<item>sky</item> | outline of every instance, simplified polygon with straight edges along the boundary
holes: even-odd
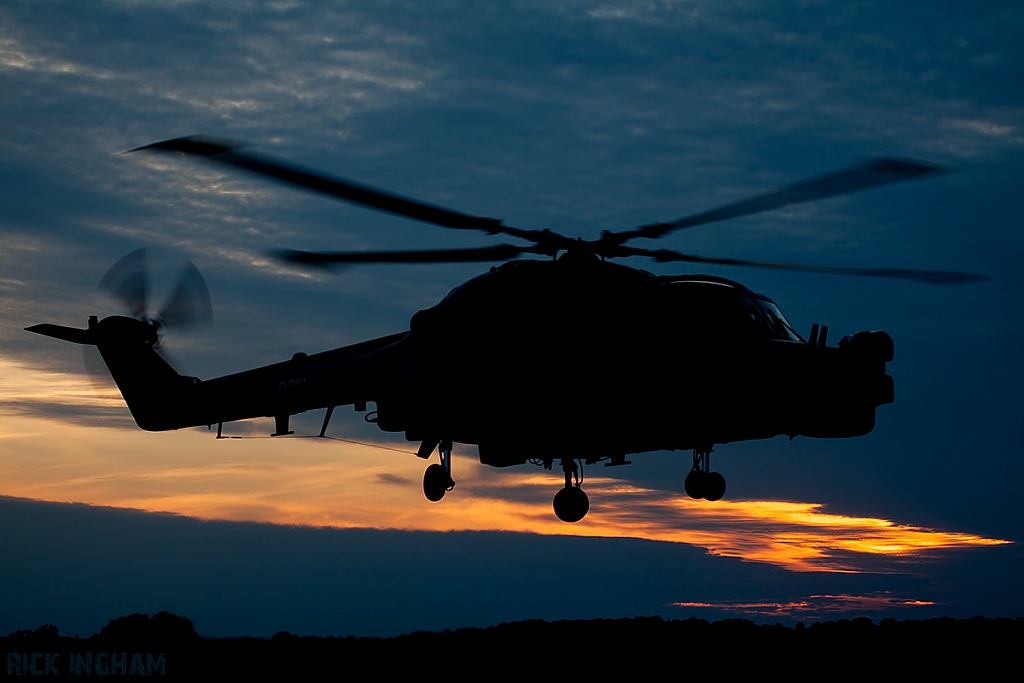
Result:
[[[201,635],[269,635],[279,630],[321,635],[391,635],[421,628],[481,626],[522,618],[739,616],[783,622],[851,616],[1021,616],[1024,473],[1019,444],[1024,393],[1020,314],[1024,161],[1023,14],[1015,3],[729,2],[362,3],[131,1],[84,3],[11,0],[0,8],[0,544],[19,551],[0,553],[0,633],[48,622],[85,636],[122,613],[167,609],[192,617]],[[226,441],[202,429],[156,434],[139,431],[116,391],[85,374],[81,348],[22,331],[42,321],[83,327],[88,316],[121,312],[95,286],[114,261],[143,246],[152,256],[156,308],[185,258],[197,264],[212,291],[214,326],[167,335],[165,345],[179,372],[209,378],[408,329],[408,320],[487,265],[366,266],[319,274],[282,266],[267,255],[272,249],[351,250],[454,248],[493,245],[493,238],[410,222],[177,157],[118,153],[189,133],[244,141],[260,152],[457,210],[581,237],[673,219],[876,157],[910,158],[944,166],[948,174],[675,233],[659,244],[699,255],[858,267],[924,268],[979,273],[990,280],[961,287],[708,266],[700,271],[736,279],[775,300],[800,332],[827,323],[832,340],[859,330],[884,329],[895,339],[896,403],[879,408],[873,433],[849,440],[777,439],[718,446],[713,461],[730,486],[723,502],[692,501],[682,492],[690,454],[638,454],[629,467],[586,470],[592,512],[576,526],[559,523],[549,507],[560,478],[529,465],[501,471],[480,466],[474,446],[455,445],[456,489],[436,505],[423,499],[416,448],[339,409],[326,440],[265,438],[274,428],[264,420],[225,425]],[[298,436],[319,432],[320,411],[292,419]],[[691,272],[681,266],[624,260],[659,274]]]

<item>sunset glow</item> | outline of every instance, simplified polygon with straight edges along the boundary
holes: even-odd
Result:
[[[809,618],[813,619],[841,613],[882,611],[894,608],[907,608],[933,606],[935,602],[909,598],[883,593],[867,595],[813,595],[801,600],[780,602],[769,601],[759,602],[737,601],[709,602],[685,602],[673,603],[677,607],[695,609],[711,609],[753,616],[771,616]]]
[[[633,538],[696,545],[712,554],[768,563],[796,571],[896,571],[878,561],[925,559],[934,551],[1004,544],[1008,541],[899,523],[881,518],[845,516],[826,512],[821,504],[790,501],[748,500],[696,501],[679,492],[637,487],[620,480],[591,476],[586,479],[593,506],[585,521],[569,526],[552,515],[550,499],[561,477],[540,470],[521,467],[501,471],[479,465],[474,448],[457,448],[454,467],[458,487],[437,505],[424,500],[419,484],[425,462],[408,454],[336,440],[251,438],[217,440],[206,429],[153,434],[125,427],[127,410],[110,396],[97,397],[85,377],[40,372],[0,358],[0,410],[6,415],[0,427],[0,495],[167,512],[203,518],[318,526],[441,531],[492,530],[540,534]],[[61,411],[77,407],[79,412],[67,419]]]

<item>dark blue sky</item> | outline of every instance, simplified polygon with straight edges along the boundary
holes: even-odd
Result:
[[[304,276],[264,257],[269,248],[333,250],[483,246],[488,240],[354,208],[186,161],[115,153],[164,138],[197,133],[247,140],[261,151],[512,225],[587,236],[670,219],[873,157],[899,156],[947,165],[956,172],[669,236],[663,246],[704,255],[842,265],[977,271],[993,279],[989,283],[946,289],[905,282],[707,268],[773,297],[800,331],[828,323],[833,338],[862,329],[885,329],[895,338],[896,403],[881,408],[872,435],[847,441],[757,441],[718,449],[716,465],[729,479],[729,498],[821,502],[833,513],[1016,541],[1024,539],[1024,466],[1018,453],[1023,398],[1021,188],[1024,177],[1023,15],[1016,3],[990,3],[978,8],[950,2],[836,4],[805,2],[382,3],[372,4],[7,2],[0,8],[0,361],[76,377],[82,370],[78,349],[31,337],[22,328],[40,322],[83,325],[86,315],[115,312],[93,291],[102,274],[120,255],[148,245],[166,276],[183,256],[199,265],[212,289],[217,327],[167,341],[183,371],[205,378],[404,329],[410,316],[482,269],[477,265],[354,268],[336,276]],[[648,614],[674,599],[664,587],[698,582],[697,577],[739,566],[735,580],[696,600],[793,599],[825,590],[820,576],[702,556],[698,548],[651,551],[642,573],[652,590],[632,602],[614,603],[596,577],[585,593],[594,601],[545,612],[538,601],[547,584],[486,582],[495,604],[539,605],[535,610],[474,611],[467,606],[442,625],[482,625],[500,617]],[[1021,595],[1008,584],[1020,564],[1018,546],[954,552],[865,586],[827,588],[829,591],[915,590],[942,584],[949,613],[968,606],[994,616],[1021,612]],[[55,419],[102,429],[129,429],[122,408],[87,401],[15,396],[23,387],[0,384],[5,424]],[[29,472],[25,453],[37,447],[49,462],[71,447],[45,436],[0,439],[0,494],[110,504],[113,500],[49,494],[11,481],[45,481],[49,470]],[[611,473],[636,486],[679,492],[688,467],[678,456],[659,452]],[[392,608],[365,633],[440,624],[423,601]],[[77,624],[92,624],[147,605],[198,603],[153,600],[151,585],[114,610],[82,604]],[[993,585],[1009,596],[978,598],[964,567],[991,566]],[[557,540],[527,536],[511,541],[527,562],[557,549]],[[445,566],[460,574],[489,554],[474,555],[478,536],[443,536],[475,558]],[[0,630],[54,620],[29,606],[0,622]],[[39,559],[2,559],[7,578],[37,574]],[[359,421],[337,417],[338,431],[360,441],[380,438]],[[643,541],[565,540],[584,545],[597,557]],[[298,607],[288,618],[310,630],[331,630]],[[373,541],[381,559],[405,546],[387,534]],[[215,633],[242,633],[243,616],[214,628]],[[391,585],[419,586],[413,571],[399,572]],[[3,512],[4,534],[28,533]],[[108,578],[98,558],[88,571],[102,585]],[[684,272],[680,267],[633,263],[659,273]],[[278,630],[264,614],[260,632]]]

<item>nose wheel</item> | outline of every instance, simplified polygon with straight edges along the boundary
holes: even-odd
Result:
[[[684,489],[691,498],[698,499],[703,498],[709,501],[717,501],[724,497],[726,490],[726,482],[724,476],[717,472],[711,472],[709,462],[710,454],[712,449],[693,449],[693,467],[684,482]]]
[[[570,459],[563,459],[561,463],[565,476],[565,487],[556,494],[553,501],[554,512],[561,521],[569,523],[574,523],[583,519],[589,510],[589,498],[582,488],[582,462],[578,467],[576,462]]]
[[[450,441],[441,441],[438,446],[441,460],[440,464],[432,464],[426,469],[423,480],[423,489],[425,497],[432,502],[438,502],[443,498],[446,492],[454,489],[455,483],[451,475],[451,463],[452,445]]]

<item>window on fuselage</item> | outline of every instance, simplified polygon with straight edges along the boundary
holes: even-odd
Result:
[[[695,342],[703,340],[717,340],[729,342],[764,338],[772,333],[765,321],[764,314],[750,298],[740,295],[733,287],[707,282],[688,282],[684,283],[673,283],[667,292],[671,298],[671,308],[677,317],[674,327],[685,337]]]
[[[695,339],[718,339],[736,341],[746,340],[779,339],[802,341],[774,303],[760,298],[753,298],[732,287],[709,282],[673,283],[672,292],[675,309],[681,317],[679,321],[682,333]]]
[[[764,312],[765,317],[768,324],[772,329],[774,338],[787,339],[786,340],[804,342],[803,338],[795,331],[776,304],[768,300],[759,298],[756,303]]]

